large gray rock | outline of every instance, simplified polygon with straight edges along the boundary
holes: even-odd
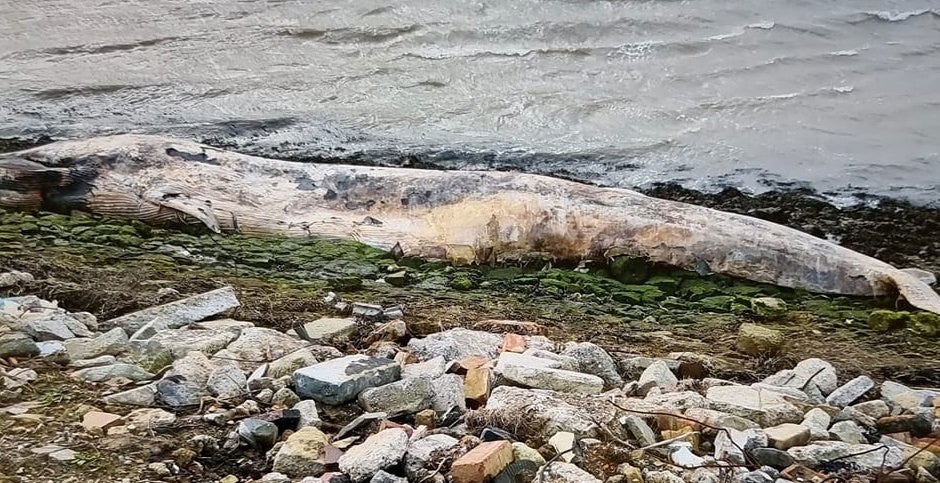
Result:
[[[825,440],[829,438],[829,433],[828,429],[831,422],[831,416],[826,412],[819,408],[814,408],[804,414],[803,421],[800,423],[810,429],[811,440]]]
[[[850,421],[840,421],[832,425],[832,427],[828,430],[832,438],[846,443],[857,444],[866,444],[867,441],[861,428],[854,421]]]
[[[431,379],[422,377],[405,379],[381,386],[363,390],[358,396],[358,400],[362,408],[369,412],[386,412],[392,415],[399,414],[412,414],[430,407],[434,391]]]
[[[325,404],[342,404],[353,400],[365,389],[384,385],[395,381],[400,377],[401,366],[392,360],[381,358],[374,358],[363,355],[352,355],[323,362],[295,371],[293,377],[295,391],[303,398],[309,398]]]
[[[128,379],[132,381],[141,381],[153,379],[153,374],[138,366],[124,363],[117,363],[105,366],[90,367],[76,371],[71,375],[75,378],[83,380],[87,382],[102,382],[119,377]]]
[[[160,330],[148,339],[130,340],[131,344],[137,351],[147,354],[155,354],[166,351],[170,353],[176,359],[183,357],[190,351],[199,351],[210,356],[223,349],[237,338],[237,333],[229,330],[194,330],[193,329],[176,329]]]
[[[326,449],[329,444],[329,437],[315,427],[307,426],[299,429],[289,437],[285,443],[281,446],[274,458],[273,465],[273,470],[295,478],[310,476],[318,477],[324,473],[326,468]]]
[[[581,371],[581,364],[579,360],[574,357],[556,354],[548,350],[529,347],[521,354],[524,356],[553,360],[559,364],[556,368],[574,371]]]
[[[248,418],[240,421],[237,430],[238,436],[252,447],[264,449],[270,448],[276,443],[278,436],[278,428],[273,422],[252,418]]]
[[[71,360],[89,359],[103,355],[119,355],[125,352],[129,349],[128,337],[126,332],[121,327],[116,327],[92,339],[82,338],[74,338],[62,342],[64,344]]]
[[[424,377],[434,379],[438,378],[446,372],[447,364],[443,357],[439,356],[423,362],[408,364],[403,367],[401,378],[405,379],[417,377]]]
[[[243,328],[237,339],[230,343],[226,348],[216,352],[213,356],[213,360],[232,361],[238,364],[243,370],[252,371],[263,363],[274,361],[290,354],[307,345],[308,343],[272,329],[256,327]]]
[[[434,470],[428,466],[435,452],[443,452],[457,445],[459,441],[453,437],[443,434],[435,434],[420,439],[411,443],[406,452],[404,458],[404,468],[407,475],[411,481],[418,481],[427,475],[428,470]]]
[[[220,364],[216,366],[207,378],[206,385],[209,394],[221,399],[232,399],[247,394],[247,379],[245,374],[236,364],[231,363]]]
[[[601,396],[590,396],[575,394],[566,394],[549,391],[525,389],[508,386],[500,386],[493,389],[485,406],[486,410],[496,418],[505,418],[509,421],[518,420],[519,415],[526,415],[525,426],[533,432],[535,436],[547,439],[559,432],[565,431],[573,433],[580,438],[589,437],[597,437],[605,433],[598,428],[595,421],[617,431],[621,430],[617,417],[617,410]]]
[[[268,377],[278,378],[285,376],[289,376],[298,369],[316,364],[320,362],[313,353],[310,348],[302,348],[284,356],[270,363],[265,374]]]
[[[496,357],[502,340],[500,335],[488,332],[476,331],[460,328],[456,328],[446,331],[432,334],[422,339],[415,338],[410,340],[407,346],[409,350],[417,355],[420,359],[425,360],[440,356],[449,361],[458,360],[472,356],[481,356],[491,359]]]
[[[301,338],[309,341],[318,342],[322,341],[327,342],[345,339],[357,331],[358,326],[355,318],[320,318],[320,319],[298,326],[295,330]]]
[[[207,385],[209,377],[216,368],[203,353],[195,351],[189,353],[183,358],[174,362],[171,368],[156,385],[159,399],[164,403],[170,406],[192,406],[199,405],[205,397],[209,396]]]
[[[875,384],[873,380],[867,376],[862,375],[855,378],[835,390],[827,396],[826,400],[828,404],[839,407],[844,407],[849,405],[873,388]]]
[[[789,422],[798,423],[802,420],[803,414],[797,407],[789,403],[776,393],[768,391],[762,391],[746,386],[716,386],[708,389],[705,396],[711,404],[712,409],[722,411],[754,421],[765,427]]]
[[[599,479],[575,465],[570,463],[560,462],[553,462],[550,466],[540,468],[538,474],[542,475],[541,479],[542,483],[603,483]],[[682,481],[680,477],[679,482]]]
[[[35,343],[28,335],[17,332],[12,332],[6,334],[0,335],[0,357],[32,357],[40,354],[40,350]]]
[[[135,388],[110,395],[103,397],[102,400],[105,404],[112,405],[143,406],[152,406],[156,401],[156,397],[157,391],[156,384],[148,384],[148,385]]]
[[[741,431],[745,431],[749,429],[760,429],[760,424],[748,419],[723,412],[705,408],[693,408],[688,409],[685,413],[685,416],[694,420],[703,422],[711,426],[722,428],[731,428]]]
[[[838,458],[840,462],[857,465],[859,470],[864,471],[878,470],[883,467],[897,467],[903,460],[902,452],[899,448],[885,447],[881,450],[879,446],[864,444],[851,444],[838,441],[821,441],[807,446],[791,448],[788,452],[796,462],[812,468],[817,467],[822,464]]]
[[[630,415],[624,417],[622,421],[624,425],[637,441],[639,442],[640,446],[646,446],[654,444],[657,440],[656,435],[646,422],[637,416]]]
[[[496,367],[497,374],[510,383],[520,386],[564,392],[584,394],[599,394],[603,389],[604,382],[599,376],[552,368],[561,364],[556,361],[526,356],[506,352],[501,355]]]
[[[355,482],[360,482],[368,480],[377,472],[397,465],[404,455],[408,446],[408,435],[402,428],[391,428],[379,432],[369,437],[362,444],[352,447],[338,459],[339,470],[348,475]]]
[[[768,447],[768,438],[760,429],[751,429],[743,431],[728,428],[717,434],[714,444],[715,450],[715,459],[729,462],[733,464],[742,465],[746,463],[745,456],[742,450],[749,452],[754,449]]]
[[[20,323],[17,328],[29,335],[36,341],[60,341],[70,339],[77,336],[69,328],[64,319],[69,316],[62,313],[52,312],[48,313],[37,314]]]
[[[122,327],[129,333],[134,333],[143,326],[151,321],[158,320],[164,321],[168,328],[178,328],[221,313],[240,306],[232,287],[224,287],[219,289],[189,297],[166,304],[149,308],[136,312],[112,319],[107,322],[107,326]]]
[[[666,393],[675,390],[678,384],[678,379],[669,368],[667,364],[663,361],[655,361],[646,368],[641,375],[638,382],[641,389],[641,393],[645,394],[652,387],[657,387]]]
[[[763,382],[771,385],[793,387],[807,392],[810,384],[815,385],[823,395],[828,395],[838,387],[836,370],[831,364],[823,360],[815,358],[811,358],[801,361],[793,370],[784,370],[768,377]]]
[[[464,388],[464,382],[461,376],[454,374],[445,374],[434,380],[432,387],[433,394],[431,404],[431,408],[439,415],[444,415],[453,408],[458,408],[461,412],[467,409]]]
[[[569,343],[561,355],[572,357],[578,360],[580,372],[594,375],[600,377],[607,386],[616,387],[621,387],[624,383],[623,378],[619,375],[616,364],[608,353],[603,349],[595,344],[589,342]]]

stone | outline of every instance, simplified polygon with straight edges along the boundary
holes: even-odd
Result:
[[[392,360],[381,358],[374,358],[363,355],[352,355],[323,362],[295,371],[292,378],[296,393],[303,398],[309,398],[325,404],[342,404],[353,400],[365,389],[392,383],[400,377],[401,366]]]
[[[459,375],[453,374],[446,374],[434,380],[432,386],[431,408],[440,416],[442,416],[455,408],[461,413],[467,409],[465,394],[464,381]]]
[[[466,400],[474,403],[478,405],[486,402],[491,392],[493,381],[493,371],[486,367],[475,367],[468,370],[464,380],[463,388]]]
[[[505,352],[522,353],[526,350],[527,346],[525,338],[519,334],[511,333],[507,333],[503,335],[503,340],[500,346],[500,351]]]
[[[60,341],[70,339],[76,337],[63,320],[68,315],[57,313],[44,313],[20,323],[17,328],[28,335],[36,341]]]
[[[34,281],[34,277],[30,273],[21,271],[11,270],[11,271],[0,273],[0,288],[5,288],[21,284],[29,283]]]
[[[18,332],[11,332],[6,334],[0,335],[0,357],[30,357],[40,355],[40,350],[36,344],[28,335]]]
[[[259,481],[259,483],[291,483],[291,479],[285,475],[281,473],[276,472],[272,472],[264,475]]]
[[[801,446],[806,444],[810,441],[811,435],[809,428],[798,424],[785,423],[775,426],[766,428],[763,430],[768,439],[770,446],[783,451],[795,446]]]
[[[199,351],[210,357],[225,348],[238,337],[239,333],[223,329],[213,330],[171,329],[157,331],[152,337],[145,339],[131,339],[130,343],[133,348],[143,354],[159,354],[163,352],[167,352],[172,355],[174,359],[183,358],[189,351]]]
[[[292,408],[300,413],[300,420],[298,424],[299,427],[313,426],[319,428],[322,423],[322,421],[319,416],[315,401],[311,400],[302,400],[294,404]]]
[[[148,432],[152,430],[157,430],[169,428],[173,426],[177,419],[176,415],[161,409],[149,408],[142,408],[130,412],[125,418],[125,425],[129,427],[134,427],[137,432]]]
[[[410,444],[404,456],[404,470],[409,479],[413,481],[418,481],[425,476],[429,471],[434,469],[429,466],[435,453],[444,452],[457,445],[459,441],[452,437],[445,434],[433,434],[417,440]]]
[[[398,464],[404,455],[408,445],[408,436],[404,429],[398,428],[389,428],[368,437],[362,444],[352,447],[341,456],[338,462],[340,470],[348,475],[355,482],[361,482],[367,480],[380,470],[387,469]]]
[[[358,327],[356,319],[352,318],[321,318],[314,321],[295,327],[296,332],[302,339],[314,342],[333,342],[347,339],[357,331]]]
[[[418,427],[423,426],[428,429],[435,429],[437,426],[437,413],[432,409],[426,409],[416,413],[414,418],[415,420],[415,426]]]
[[[879,432],[883,434],[908,432],[915,437],[921,437],[930,434],[932,430],[932,421],[920,415],[914,414],[905,414],[894,416],[887,416],[877,420],[876,425]]]
[[[561,461],[570,462],[575,458],[575,446],[576,442],[574,433],[563,431],[555,434],[548,440],[548,444],[553,447],[556,454],[558,454]]]
[[[549,359],[558,363],[558,365],[553,367],[561,369],[573,371],[581,371],[581,364],[579,360],[570,356],[556,354],[547,350],[534,348],[530,348],[521,354],[524,356],[545,359]]]
[[[862,375],[855,378],[835,390],[827,396],[826,400],[828,404],[839,407],[844,407],[849,405],[873,388],[875,384],[873,380],[867,376]]]
[[[774,448],[756,448],[751,451],[751,456],[760,464],[764,466],[769,466],[778,469],[783,469],[792,465],[794,460],[787,452]]]
[[[888,416],[890,413],[890,409],[885,401],[881,400],[872,400],[851,406],[852,409],[872,418],[877,420],[882,417]]]
[[[237,430],[239,437],[253,447],[257,448],[266,449],[272,447],[277,440],[279,431],[277,427],[274,423],[254,418],[248,418],[240,421]]]
[[[111,427],[119,425],[123,422],[123,417],[119,415],[98,411],[90,411],[85,413],[82,420],[82,427],[87,431],[91,433],[101,433]]]
[[[105,404],[114,405],[145,406],[150,406],[155,403],[157,391],[155,384],[148,384],[148,385],[135,388],[103,397],[102,400]]]
[[[121,327],[116,327],[92,339],[82,338],[75,338],[63,341],[64,344],[71,360],[89,359],[103,355],[119,355],[127,351],[130,347],[128,340],[127,334]]]
[[[289,336],[273,329],[257,327],[247,327],[242,330],[239,336],[224,349],[212,355],[214,360],[229,360],[238,364],[243,370],[252,371],[263,363],[275,361],[308,345],[305,341]]]
[[[211,395],[224,400],[234,399],[247,394],[247,379],[244,372],[234,363],[229,362],[218,366],[210,374],[206,382],[206,388]]]
[[[453,483],[476,483],[486,481],[494,477],[513,461],[513,453],[511,444],[507,441],[493,441],[481,443],[453,462],[450,475]]]
[[[733,464],[742,465],[746,463],[745,456],[742,450],[749,452],[756,448],[760,448],[767,447],[768,439],[765,433],[761,430],[751,429],[744,431],[739,431],[734,429],[726,428],[725,430],[718,432],[714,442],[715,454],[715,459],[729,462]]]
[[[656,435],[646,422],[638,416],[629,415],[622,418],[622,423],[639,443],[641,447],[652,445],[657,441]]]
[[[797,407],[789,403],[777,394],[769,391],[761,391],[745,386],[716,386],[708,389],[705,396],[711,404],[712,409],[725,412],[754,421],[764,427],[790,422],[800,422],[804,414]]]
[[[603,349],[595,344],[588,342],[567,344],[561,355],[575,358],[579,363],[579,370],[584,373],[593,375],[601,378],[608,387],[621,387],[624,383],[623,378],[619,375],[616,364],[608,353]]]
[[[736,349],[742,353],[753,356],[763,356],[774,355],[782,351],[786,342],[786,337],[779,331],[750,323],[744,323],[739,327],[736,343]]]
[[[210,376],[216,369],[203,352],[192,351],[182,358],[175,361],[161,380],[156,383],[158,397],[164,404],[175,407],[184,406],[193,406],[201,404],[202,400],[210,395],[206,386]]]
[[[775,392],[775,393],[802,401],[810,401],[810,396],[798,389],[790,387],[781,386],[777,386],[761,383],[755,383],[750,386],[751,387],[758,390]],[[820,402],[824,402],[824,398],[819,401]]]
[[[512,446],[514,461],[529,461],[534,463],[539,466],[544,465],[546,461],[539,451],[521,442],[513,442]]]
[[[69,363],[70,366],[77,369],[82,369],[92,367],[104,366],[113,364],[117,362],[116,358],[111,355],[105,355],[90,359],[74,360]]]
[[[575,465],[570,463],[558,462],[554,462],[550,465],[541,467],[538,472],[541,476],[541,483],[603,483],[599,479]],[[482,480],[471,480],[474,481],[484,481]],[[680,477],[679,482],[683,482]],[[649,478],[646,483],[649,483]]]
[[[402,378],[405,379],[417,377],[425,377],[434,379],[446,373],[447,363],[443,357],[439,356],[423,362],[405,365],[402,370]]]
[[[109,320],[106,326],[121,327],[129,333],[133,333],[149,322],[159,319],[166,322],[168,328],[178,328],[207,318],[238,307],[239,303],[232,287],[225,287],[215,290],[146,309]]]
[[[276,378],[285,376],[289,376],[295,371],[301,368],[317,364],[319,361],[309,348],[302,348],[273,361],[268,365],[264,376]]]
[[[759,316],[768,318],[777,317],[783,314],[787,311],[787,305],[783,300],[773,297],[756,297],[751,300],[751,308]]]
[[[271,401],[272,406],[289,408],[300,402],[302,400],[290,389],[285,387],[280,389],[273,394]]]
[[[761,381],[771,385],[793,387],[807,392],[810,383],[818,387],[822,395],[828,395],[838,387],[836,370],[831,364],[823,360],[815,358],[811,358],[801,361],[794,369],[781,371]]]
[[[412,414],[430,407],[434,392],[431,379],[422,377],[405,379],[381,386],[363,390],[358,397],[359,404],[365,410],[371,412],[386,412],[393,415],[398,414]]]
[[[155,375],[135,365],[122,363],[116,363],[108,366],[98,366],[81,369],[72,373],[72,377],[78,379],[88,382],[102,382],[119,377],[128,379],[132,381],[143,381],[152,379]]]
[[[460,328],[456,328],[447,331],[435,333],[421,339],[411,339],[407,346],[409,350],[417,355],[420,359],[425,360],[440,356],[447,361],[458,360],[473,356],[481,356],[491,360],[498,355],[498,349],[502,339],[500,335],[487,332],[477,331]]]
[[[65,345],[58,341],[44,341],[42,342],[36,342],[36,346],[39,350],[39,357],[45,358],[51,361],[59,363],[69,363],[69,357]]]
[[[383,317],[384,313],[383,307],[379,305],[360,303],[352,303],[352,315],[365,319],[375,321],[379,320]]]
[[[869,471],[881,469],[883,464],[888,467],[897,466],[902,462],[902,451],[896,447],[878,450],[879,446],[863,444],[851,444],[838,441],[821,441],[805,446],[790,448],[788,452],[797,463],[813,468],[827,462],[838,458],[846,464],[855,463],[861,471]]]
[[[391,474],[382,470],[380,470],[371,478],[370,483],[408,483],[408,479],[403,477],[399,477]]]
[[[642,388],[657,387],[665,392],[669,392],[675,390],[678,384],[678,380],[665,362],[661,361],[655,361],[646,368],[641,375],[638,382],[641,389],[640,393],[644,395],[647,393]]]
[[[830,437],[843,442],[853,444],[865,444],[868,442],[861,428],[853,421],[839,421],[832,425],[832,426],[829,430]]]
[[[801,425],[805,426],[810,429],[811,440],[824,440],[829,438],[829,433],[828,429],[831,422],[831,416],[826,412],[819,408],[813,408],[805,414]]]
[[[648,395],[644,401],[655,406],[673,409],[684,410],[696,407],[701,408],[708,407],[709,403],[706,398],[696,392],[690,391],[682,391],[656,395]]]
[[[533,358],[511,353],[502,354],[495,370],[502,378],[511,383],[519,386],[573,393],[586,394],[599,394],[603,389],[604,382],[600,377],[582,373],[546,367],[547,364],[557,365],[557,363],[548,359]],[[508,359],[504,356],[517,356]]]
[[[596,424],[605,424],[612,428],[618,426],[616,409],[601,396],[592,397],[583,395],[558,393],[541,390],[530,390],[507,386],[499,386],[493,390],[485,407],[488,411],[510,418],[516,418],[520,415],[526,415],[527,424],[537,435],[546,439],[559,432],[566,431],[574,433],[578,438],[595,437],[605,434],[600,431]]]
[[[321,476],[326,470],[326,449],[329,444],[329,437],[313,426],[305,426],[290,435],[277,452],[273,461],[273,470],[295,478],[300,478],[306,476]]]
[[[905,467],[912,469],[925,468],[935,472],[940,468],[940,457],[931,452],[893,438],[886,436],[882,436],[878,442],[889,447],[900,450],[904,463]]]

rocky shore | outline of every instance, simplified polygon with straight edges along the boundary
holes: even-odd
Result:
[[[171,301],[99,321],[93,314],[67,311],[55,302],[27,294],[0,298],[0,359],[2,363],[0,426],[8,453],[0,465],[1,481],[77,481],[458,482],[632,482],[935,481],[940,472],[940,388],[917,387],[840,371],[823,354],[790,363],[764,377],[737,377],[742,361],[781,358],[788,347],[787,335],[762,323],[742,323],[732,334],[733,353],[717,355],[708,350],[652,354],[629,350],[611,352],[590,340],[558,336],[547,326],[528,320],[481,319],[460,328],[430,327],[407,306],[377,304],[329,293],[318,301],[331,313],[279,330],[230,317],[242,306],[237,289],[226,286],[197,294],[164,293]],[[928,316],[873,309],[869,323],[900,331],[898,324],[936,324]],[[0,274],[0,289],[11,295],[35,284],[34,276],[21,271]],[[785,300],[773,297],[752,297],[749,310],[769,318],[787,311]]]

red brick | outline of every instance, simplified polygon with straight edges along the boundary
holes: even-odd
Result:
[[[453,483],[482,483],[494,477],[513,461],[512,445],[507,441],[483,442],[454,462],[451,468],[451,476]]]

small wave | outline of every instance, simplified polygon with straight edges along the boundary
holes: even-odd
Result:
[[[47,100],[51,100],[65,98],[75,96],[88,96],[109,94],[126,89],[135,89],[139,86],[123,85],[118,84],[116,85],[105,85],[71,88],[52,88],[33,91],[32,95],[37,98]]]
[[[773,29],[776,25],[776,23],[772,21],[763,21],[765,22],[760,22],[748,25],[747,28],[755,29],[768,30]]]
[[[927,14],[938,16],[940,16],[939,12],[929,9],[922,9],[920,10],[916,10],[900,12],[880,11],[872,11],[864,12],[867,18],[890,22],[899,22],[904,21],[910,18],[917,17]]]
[[[125,51],[154,46],[181,39],[178,37],[166,37],[162,38],[150,39],[135,42],[116,44],[94,45],[82,45],[44,49],[42,52],[49,55],[91,54],[101,54],[121,51]]]
[[[381,43],[393,40],[421,29],[418,25],[407,25],[409,26],[393,27],[353,28],[325,29],[305,28],[290,28],[280,31],[278,35],[307,39],[315,39],[331,44],[358,43]]]
[[[454,49],[437,49],[436,51],[410,52],[402,55],[404,57],[410,57],[429,60],[440,60],[454,58],[506,57],[525,57],[539,55],[557,55],[588,56],[595,53],[596,49],[588,47],[556,47],[554,48],[522,49],[508,49],[504,50],[482,49],[468,49],[464,48]]]
[[[776,26],[776,23],[772,21],[766,21],[747,25],[740,30],[724,34],[720,34],[708,37],[705,39],[711,41],[720,41],[741,36],[745,34],[747,29],[770,30]]]
[[[829,55],[834,56],[841,57],[856,56],[860,53],[858,52],[860,51],[852,49],[854,50],[846,50],[830,52]]]

